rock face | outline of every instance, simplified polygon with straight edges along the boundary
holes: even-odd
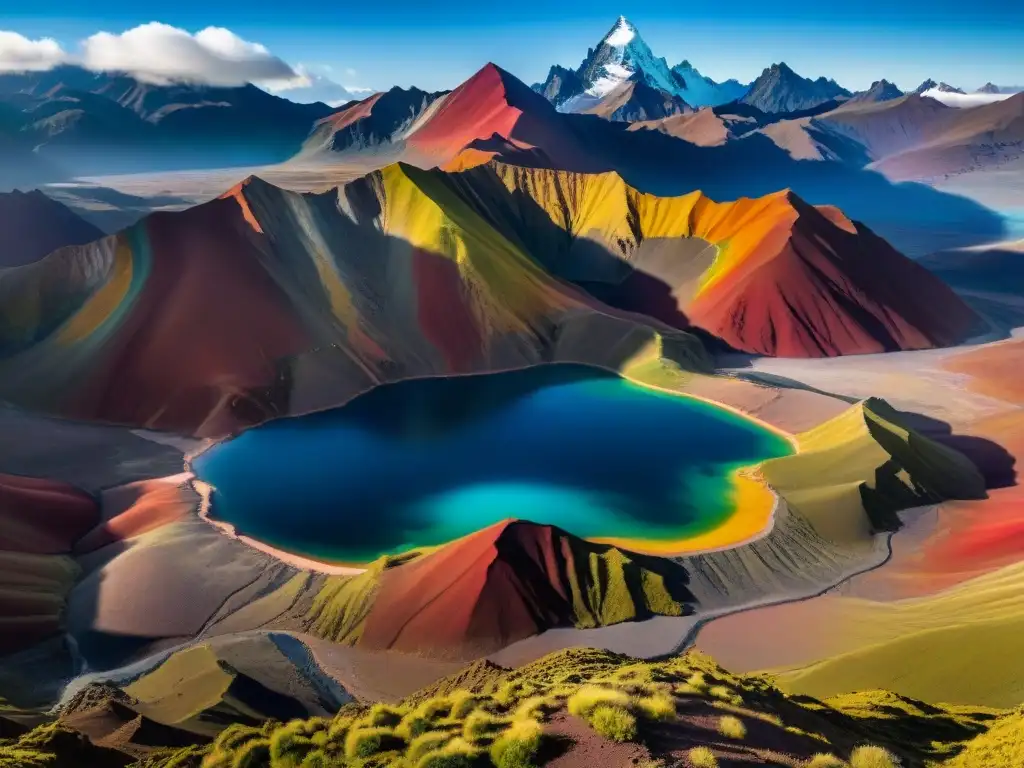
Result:
[[[854,94],[851,98],[846,101],[844,105],[864,103],[875,103],[897,99],[904,95],[902,91],[892,83],[884,79],[874,82],[868,90]]]
[[[492,526],[384,573],[359,646],[473,659],[554,627],[593,627],[663,615],[684,615],[693,599],[686,589],[687,573],[672,561],[630,554],[612,547],[590,544],[554,527],[510,520]]]
[[[815,81],[800,76],[784,63],[779,63],[765,69],[762,73],[751,85],[749,91],[738,101],[757,108],[766,113],[778,113],[795,112],[812,108],[840,97],[850,97],[850,92],[838,85],[835,81],[820,77]]]
[[[10,193],[0,193],[0,230],[3,234],[3,243],[0,247],[0,269],[25,265],[38,260],[60,247],[87,243],[103,236],[101,231],[75,214],[69,209],[38,191],[25,192],[15,191]]]
[[[375,94],[318,121],[304,145],[300,157],[309,157],[331,153],[383,151],[392,146],[400,147],[402,141],[418,119],[433,102],[445,95],[445,92],[429,93],[416,88],[404,89],[396,87],[388,91]]]
[[[998,94],[1003,92],[1000,87],[990,82],[989,82],[984,85],[976,90],[975,93],[988,94]]]

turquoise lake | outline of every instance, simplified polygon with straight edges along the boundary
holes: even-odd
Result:
[[[273,421],[216,445],[192,460],[193,472],[214,487],[211,517],[233,524],[239,532],[290,552],[333,562],[359,563],[422,546],[442,544],[509,517],[555,525],[584,538],[672,541],[701,534],[722,524],[734,512],[732,472],[738,467],[792,452],[787,440],[751,421],[704,402],[645,388],[598,369],[573,365],[548,365],[513,372],[415,380],[380,386],[338,409]]]

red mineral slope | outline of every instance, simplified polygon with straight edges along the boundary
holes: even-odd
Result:
[[[248,421],[238,413],[245,407],[245,393],[271,386],[275,376],[274,359],[297,353],[311,346],[294,309],[261,261],[261,233],[248,207],[232,195],[177,214],[154,214],[135,226],[124,241],[132,251],[133,270],[148,273],[137,297],[126,296],[127,314],[96,357],[97,363],[76,394],[71,415],[206,436],[227,434]]]
[[[772,236],[764,238],[742,261],[721,267],[685,310],[691,321],[740,350],[783,357],[818,357],[946,346],[963,341],[973,330],[982,328],[980,319],[947,285],[866,228],[847,220],[837,209],[813,207],[791,193],[784,193],[787,213],[779,218]]]
[[[0,474],[0,550],[37,554],[55,554],[69,552],[77,540],[99,522],[100,510],[96,500],[84,492],[70,485],[52,480]]]
[[[431,110],[429,118],[408,136],[407,145],[412,152],[409,161],[421,166],[442,165],[456,157],[462,150],[479,140],[498,138],[539,149],[553,161],[556,167],[578,170],[597,170],[597,162],[589,157],[568,125],[547,101],[511,75],[493,64],[488,64],[447,96]]]
[[[600,624],[652,616],[640,587],[633,590],[632,575],[636,586],[661,580],[677,615],[684,613],[692,597],[685,591],[686,571],[672,562],[628,554],[611,547],[588,543],[554,527],[521,521],[504,521],[454,542],[430,554],[385,571],[360,641],[360,646],[414,653],[426,651],[461,658],[475,658],[554,627]],[[614,589],[619,602],[632,606],[611,618],[605,607],[606,594]],[[605,570],[606,557],[622,567]]]

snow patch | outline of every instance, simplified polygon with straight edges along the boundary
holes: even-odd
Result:
[[[624,16],[620,16],[616,25],[605,39],[604,42],[613,47],[623,47],[629,44],[636,36],[636,31]]]

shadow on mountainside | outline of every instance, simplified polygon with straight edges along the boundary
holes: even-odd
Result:
[[[899,411],[899,416],[904,424],[924,436],[956,450],[969,458],[982,473],[987,489],[997,489],[1015,486],[1018,482],[1016,466],[1018,459],[1001,445],[989,439],[968,434],[955,433],[951,425],[944,421],[913,412]]]
[[[915,183],[893,183],[879,173],[837,162],[796,160],[764,134],[752,134],[720,146],[702,147],[653,130],[628,130],[628,124],[613,123],[589,115],[565,115],[581,140],[587,144],[631,185],[643,191],[663,196],[680,195],[699,189],[717,201],[762,196],[788,187],[813,205],[836,205],[851,218],[862,221],[909,255],[918,256],[937,250],[994,241],[1007,234],[1002,216],[969,199]]]

